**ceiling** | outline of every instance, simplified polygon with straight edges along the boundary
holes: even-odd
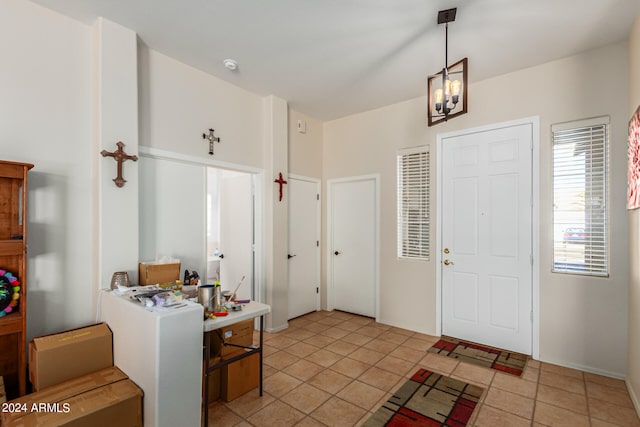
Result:
[[[287,100],[291,108],[321,120],[330,120],[424,95],[427,75],[437,73],[444,65],[445,28],[437,23],[438,10],[458,7],[456,21],[449,25],[449,63],[469,57],[469,82],[478,81],[626,39],[640,7],[640,0],[259,0],[32,0],[37,3],[91,25],[99,15],[137,32],[142,42],[153,49],[252,92],[263,95],[272,94]],[[222,61],[227,58],[237,59],[239,66],[234,73],[224,68]]]

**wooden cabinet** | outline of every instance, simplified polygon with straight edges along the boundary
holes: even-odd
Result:
[[[26,391],[26,325],[27,303],[27,274],[26,270],[27,260],[27,175],[33,164],[6,161],[0,160],[0,274],[0,286],[0,348],[0,375],[4,378],[5,388],[9,399],[24,395]],[[16,299],[16,303],[7,305],[8,300]],[[16,287],[16,279],[19,283],[19,291]]]

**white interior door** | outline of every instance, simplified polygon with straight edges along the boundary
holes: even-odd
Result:
[[[442,260],[442,280],[443,334],[531,355],[532,330],[532,124],[523,124],[476,133],[444,138],[442,142]]]
[[[319,182],[314,180],[292,177],[290,173],[288,181],[289,207],[289,251],[288,255],[289,307],[288,320],[319,309],[320,263],[320,249],[319,245],[320,237]]]
[[[331,265],[333,308],[375,318],[376,289],[377,201],[376,178],[357,179],[353,180],[343,180],[332,183],[330,188],[331,208],[330,251]]]
[[[252,175],[247,173],[225,171],[220,175],[219,186],[219,209],[220,215],[219,224],[220,228],[219,233],[220,239],[218,251],[219,251],[220,282],[223,290],[233,291],[244,276],[242,283],[237,293],[237,299],[253,299],[253,241],[253,209]]]

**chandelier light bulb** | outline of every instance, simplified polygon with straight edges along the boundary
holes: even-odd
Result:
[[[455,96],[459,95],[461,90],[462,84],[459,80],[453,80],[455,81],[451,82],[451,93]]]
[[[443,90],[441,89],[437,89],[434,94],[435,96],[435,102],[438,103],[442,103],[443,99]]]

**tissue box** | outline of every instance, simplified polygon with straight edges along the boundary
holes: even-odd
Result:
[[[171,282],[174,282],[180,278],[180,262],[172,263],[162,263],[162,264],[151,262],[143,262],[139,264],[139,276],[138,285],[147,285]]]

